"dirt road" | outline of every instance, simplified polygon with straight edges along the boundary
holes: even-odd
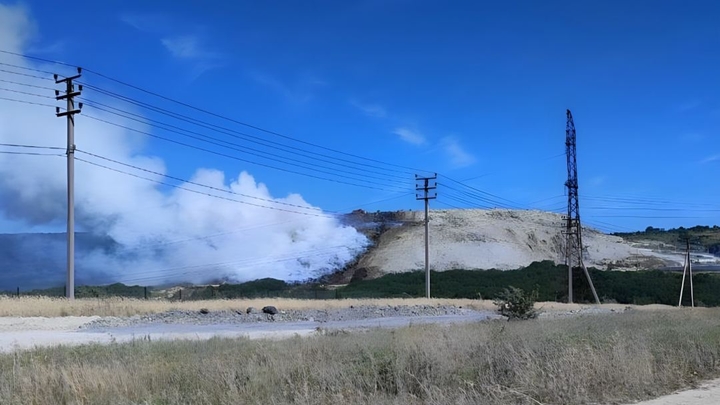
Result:
[[[98,319],[97,317],[49,318],[2,318],[0,325],[0,352],[10,352],[39,346],[72,345],[95,343],[127,342],[139,339],[161,340],[178,339],[207,340],[213,337],[282,338],[296,335],[304,336],[336,330],[359,330],[378,327],[387,328],[394,328],[417,324],[449,324],[487,320],[499,317],[491,312],[474,311],[468,314],[456,315],[426,316],[404,316],[370,319],[362,319],[322,322],[305,321],[295,322],[269,322],[238,324],[216,324],[208,325],[186,324],[150,324],[125,327],[113,327],[83,330],[79,328]]]
[[[634,404],[632,405],[714,405],[720,403],[720,379],[716,379],[705,383],[698,388],[683,391],[655,399]]]

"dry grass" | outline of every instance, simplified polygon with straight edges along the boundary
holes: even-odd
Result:
[[[469,307],[477,309],[493,310],[497,307],[489,300],[453,299],[426,299],[422,298],[314,300],[306,300],[277,298],[187,301],[148,300],[123,298],[77,299],[72,301],[62,298],[36,297],[25,297],[17,298],[0,296],[0,317],[47,317],[70,316],[131,316],[141,314],[158,313],[176,309],[189,310],[198,310],[203,307],[212,310],[243,310],[250,306],[258,308],[268,305],[273,305],[280,309],[321,309],[344,308],[354,305],[452,305]],[[535,304],[537,308],[546,311],[564,311],[580,309],[589,305],[544,302]],[[660,305],[651,305],[636,308],[645,309],[672,308]],[[618,304],[604,304],[603,307],[620,309],[627,306]]]
[[[284,404],[288,403],[309,404],[566,404],[625,403],[663,394],[720,374],[720,310],[645,311],[564,319],[509,322],[500,321],[459,326],[422,326],[357,333],[340,333],[277,341],[260,341],[215,339],[203,342],[150,342],[142,340],[122,345],[38,349],[0,356],[0,404]]]

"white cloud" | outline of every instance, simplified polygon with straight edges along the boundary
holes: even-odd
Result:
[[[258,83],[269,88],[274,91],[280,94],[288,101],[295,104],[304,104],[309,102],[314,98],[317,91],[329,85],[326,81],[311,75],[301,77],[293,81],[287,83],[271,75],[259,72],[250,72],[249,74],[252,79]]]
[[[199,44],[199,40],[196,36],[190,35],[182,35],[180,36],[163,38],[161,41],[167,50],[174,56],[178,58],[187,59],[201,58],[207,56],[205,52],[201,48]]]
[[[707,157],[699,162],[702,164],[705,164],[717,161],[720,161],[720,154],[716,154]]]
[[[426,143],[426,140],[424,136],[418,132],[405,127],[401,127],[394,130],[393,134],[397,135],[404,141],[414,145],[422,145]]]
[[[204,282],[220,279],[239,281],[267,277],[289,280],[299,280],[322,275],[348,263],[368,241],[364,236],[308,203],[299,195],[273,196],[267,186],[259,182],[241,166],[233,175],[209,168],[198,168],[190,180],[215,188],[211,190],[188,183],[178,184],[183,187],[248,203],[218,199],[176,188],[169,189],[152,182],[78,161],[76,165],[76,220],[78,229],[111,238],[121,244],[112,254],[99,250],[77,259],[77,276],[86,280],[93,270],[95,282],[119,282],[150,284],[169,282]],[[64,224],[66,183],[64,158],[0,154],[0,219],[29,231],[35,227]],[[87,115],[151,132],[152,128],[143,128],[132,122],[86,107],[88,114],[77,115],[75,131],[78,158],[91,161],[155,180],[163,179],[162,175],[141,172],[90,156],[85,151],[164,174],[168,171],[162,158],[148,153],[139,134],[89,119]],[[0,100],[0,143],[64,147],[65,120],[57,118],[51,108]],[[23,8],[0,6],[0,48],[19,53],[25,52],[32,26]],[[17,56],[0,53],[0,62],[35,68],[48,68]],[[24,83],[46,86],[45,80],[26,78]],[[12,98],[38,101],[19,94]],[[28,91],[23,87],[6,85],[12,89]],[[17,253],[32,256],[33,252]],[[38,251],[46,247],[34,246]],[[132,107],[117,106],[126,110]]]
[[[698,108],[702,105],[702,102],[698,100],[688,100],[676,106],[677,111],[682,113],[687,112],[694,110]]]
[[[451,165],[456,168],[460,168],[470,166],[476,162],[476,158],[462,147],[458,139],[454,137],[446,137],[441,140],[440,144],[446,156],[449,160]]]
[[[155,33],[167,31],[170,25],[170,21],[164,16],[157,14],[124,14],[120,16],[120,20],[139,31],[146,32],[151,32]]]
[[[205,31],[201,26],[189,27],[185,24],[180,24],[165,16],[152,14],[125,14],[120,16],[121,21],[140,31],[158,39],[163,47],[174,57],[189,64],[192,71],[191,75],[193,79],[207,71],[222,66],[224,57],[221,53],[211,50],[203,33]]]
[[[355,100],[351,100],[350,104],[362,111],[365,114],[369,116],[379,118],[383,118],[387,117],[387,113],[386,109],[382,106],[378,104],[367,104],[359,102]]]

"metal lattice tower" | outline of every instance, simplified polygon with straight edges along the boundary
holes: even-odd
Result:
[[[592,291],[596,303],[601,304],[588,271],[583,260],[582,227],[580,219],[579,206],[576,149],[576,132],[573,118],[570,110],[567,110],[566,139],[566,149],[568,178],[565,184],[567,190],[568,202],[568,211],[566,219],[566,227],[564,232],[566,237],[565,254],[565,263],[568,267],[568,302],[573,303],[573,282],[572,278],[573,268],[577,266],[582,268]]]

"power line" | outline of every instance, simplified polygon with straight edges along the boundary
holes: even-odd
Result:
[[[438,183],[438,185],[444,187],[457,193],[465,197],[482,202],[482,204],[478,203],[476,204],[484,208],[491,208],[490,204],[496,206],[505,207],[504,204],[499,203],[496,201],[489,199],[478,194],[458,189],[449,185],[445,183]]]
[[[330,215],[308,213],[306,212],[302,212],[267,206],[229,198],[202,192],[181,186],[152,179],[137,175],[117,169],[94,162],[93,162],[79,158],[75,158],[75,160],[79,161],[99,167],[119,173],[152,182],[163,185],[202,195],[252,206],[286,212],[303,215],[322,217],[327,217],[334,218]]]
[[[62,157],[66,155],[60,154],[51,154],[47,153],[31,152],[27,152],[7,151],[0,151],[0,154],[17,155],[38,156],[58,156]]]
[[[522,205],[513,201],[485,191],[479,189],[475,187],[471,186],[449,177],[445,175],[439,174],[439,175],[448,180],[458,185],[466,188],[471,190],[477,194],[479,199],[483,199],[488,202],[489,202],[498,206],[504,206],[512,208],[518,208]],[[510,205],[504,204],[497,201],[504,201],[507,203],[512,204]],[[489,197],[479,197],[479,195],[485,195]],[[445,187],[452,188],[446,184],[444,184]]]
[[[462,204],[465,204],[470,207],[478,207],[484,209],[490,209],[492,208],[488,206],[478,205],[477,203],[455,195],[445,193],[443,196],[449,199]]]
[[[28,67],[17,65],[0,62],[0,65],[2,65],[16,68],[21,69],[32,71],[40,73],[48,74],[52,76],[55,73],[47,71]]]
[[[620,211],[624,210],[631,211],[649,211],[672,212],[720,212],[720,209],[716,209],[684,208],[669,208],[647,207],[629,207],[615,206],[603,207],[592,206],[584,208],[587,210],[602,210],[600,211],[609,210]]]
[[[55,108],[57,107],[53,105],[40,103],[23,100],[16,99],[4,97],[0,97],[0,100],[4,100],[9,101],[22,103],[34,105],[48,107]]]
[[[0,87],[0,90],[10,92],[27,95],[38,97],[51,99],[55,100],[55,97],[33,93],[17,90]]]
[[[607,196],[603,197],[593,196],[586,196],[585,198],[592,201],[609,202],[633,205],[671,205],[694,206],[717,206],[714,204],[708,203],[686,202],[674,201],[658,199],[637,198],[629,197],[619,197]]]
[[[436,201],[440,204],[447,206],[454,209],[462,210],[463,208],[447,203],[441,200],[437,199]]]
[[[43,77],[35,75],[28,74],[1,69],[0,68],[0,72],[2,72],[21,76],[34,78],[44,80],[54,80],[51,78],[47,77]]]
[[[12,84],[29,87],[47,90],[54,91],[55,89],[50,87],[34,85],[32,84],[25,83],[13,81],[10,80],[0,79],[0,83],[1,82]]]
[[[76,66],[64,62],[56,61],[38,57],[28,55],[14,52],[0,49],[0,53],[8,54],[22,57],[40,61],[48,63],[50,63],[62,65],[74,68],[76,68]]]
[[[253,129],[299,143],[351,157],[384,165],[413,171],[427,172],[426,170],[418,169],[386,162],[345,152],[306,141],[269,130],[241,121],[218,114],[160,94],[123,81],[109,76],[95,70],[84,68],[84,71],[125,86],[176,104],[218,118]],[[76,66],[66,63],[27,55],[5,50],[0,50],[0,52],[50,63],[71,67]],[[97,90],[103,90],[88,84],[82,83],[84,85]],[[9,72],[13,74],[18,72]]]
[[[100,93],[140,107],[148,109],[181,121],[190,123],[194,125],[240,139],[285,151],[294,150],[317,156],[328,158],[349,164],[360,166],[364,169],[369,165],[366,163],[361,163],[350,160],[308,150],[277,142],[207,122],[155,106],[94,86],[87,84],[85,86],[90,89]],[[375,166],[379,170],[398,172],[397,170],[384,168]],[[414,173],[407,171],[398,171],[402,173],[411,175]]]
[[[414,171],[426,172],[426,170],[412,168],[406,166],[389,163],[345,152],[331,148],[326,147],[269,130],[244,122],[221,115],[189,104],[131,84],[111,77],[90,69],[84,69],[88,72],[120,84],[162,99],[206,114],[218,118],[231,122],[269,134],[306,145],[311,146],[336,153],[393,167]]]
[[[328,178],[311,174],[303,173],[275,166],[248,160],[235,156],[226,154],[186,143],[153,134],[123,125],[85,114],[84,115],[85,117],[91,119],[121,128],[148,136],[194,149],[235,160],[253,164],[285,172],[328,181],[365,188],[386,191],[395,191],[379,187],[376,187],[369,185],[353,183],[335,179]]]
[[[360,169],[366,172],[379,174],[388,177],[407,180],[407,177],[393,174],[397,172],[375,166],[373,167],[379,170],[383,170],[386,172],[370,170],[368,164],[356,162],[283,144],[231,129],[202,121],[141,102],[133,100],[121,95],[103,90],[87,84],[86,87],[94,89],[102,94],[108,95],[134,105],[151,110],[178,120],[184,122],[190,123],[203,128],[238,139],[240,139],[273,149],[295,154],[305,157],[356,170],[358,169],[346,165],[360,166]],[[176,129],[234,145],[239,145],[236,143],[232,143],[192,131],[170,124],[148,118],[141,115],[130,112],[95,101],[84,98],[87,103],[98,105],[107,108],[132,116],[142,118],[143,120],[156,123]],[[319,159],[317,156],[334,160]],[[402,173],[411,174],[408,171]]]
[[[648,219],[700,219],[711,218],[708,216],[650,216],[628,215],[594,215],[593,218],[625,218]]]
[[[65,148],[60,147],[48,146],[26,145],[22,144],[18,144],[0,143],[0,146],[12,147],[25,148],[43,149],[60,150],[64,150]]]
[[[211,186],[177,177],[172,176],[154,171],[105,157],[89,152],[83,150],[77,149],[77,151],[94,157],[127,167],[131,168],[152,174],[165,177],[172,180],[179,181],[201,187],[230,194],[241,196],[247,198],[288,206],[310,210],[316,210],[316,208],[294,204],[258,197],[236,192],[229,190]]]
[[[160,125],[148,123],[147,121],[158,122],[158,121],[146,119],[140,120],[127,115],[114,112],[107,109],[96,106],[93,102],[87,103],[86,101],[85,105],[96,109],[102,111],[128,119],[183,136],[253,156],[281,163],[288,164],[288,161],[295,165],[299,163],[299,167],[318,172],[351,179],[363,181],[365,178],[360,178],[340,175],[336,172],[358,175],[383,181],[389,181],[386,179],[362,173],[358,173],[308,162],[283,156],[276,155],[268,152],[212,137],[207,135],[164,123]],[[394,185],[385,183],[381,185],[391,187],[397,187]],[[332,170],[332,171],[319,170],[317,167]],[[130,113],[128,114],[137,116],[139,115]],[[311,163],[313,166],[306,166]]]

